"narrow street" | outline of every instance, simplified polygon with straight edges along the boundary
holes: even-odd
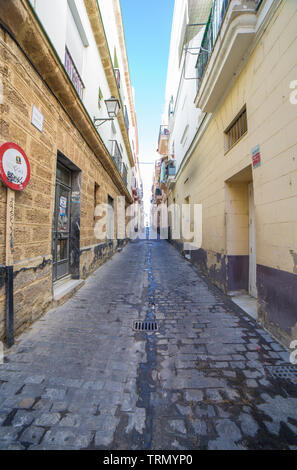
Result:
[[[271,373],[278,366],[288,364],[289,354],[282,349],[276,341],[211,284],[166,241],[139,241],[130,243],[95,272],[73,298],[58,308],[51,310],[20,337],[0,368],[0,449],[181,449],[297,449],[297,395],[296,384],[289,380],[274,379]],[[134,320],[157,320],[158,331],[150,333],[133,331]]]

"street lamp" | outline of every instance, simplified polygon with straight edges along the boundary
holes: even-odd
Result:
[[[105,100],[105,103],[109,117],[107,118],[95,118],[94,116],[94,122],[96,126],[97,127],[101,126],[104,122],[114,120],[119,112],[120,106],[119,100],[117,99],[113,96],[112,95],[109,99]],[[101,124],[96,124],[97,121],[101,122],[99,123]]]

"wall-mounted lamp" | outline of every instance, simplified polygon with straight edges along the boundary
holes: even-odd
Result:
[[[94,123],[97,127],[101,126],[104,122],[114,120],[116,117],[120,109],[120,105],[119,100],[112,96],[109,99],[105,100],[105,102],[109,118],[95,118],[94,116]],[[96,124],[99,120],[100,124]]]

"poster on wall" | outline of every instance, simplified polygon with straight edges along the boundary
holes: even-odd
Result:
[[[15,191],[20,191],[24,189],[28,184],[30,180],[30,166],[29,161],[25,153],[21,147],[16,144],[11,142],[7,142],[0,146],[0,177],[6,186]]]
[[[260,146],[258,145],[252,149],[252,159],[253,167],[254,169],[260,166],[261,165],[261,161]]]

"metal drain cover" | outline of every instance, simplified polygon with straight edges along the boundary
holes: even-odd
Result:
[[[155,321],[134,321],[133,324],[133,330],[137,331],[150,332],[158,331],[158,323]]]
[[[290,382],[294,384],[297,384],[297,367],[293,365],[289,366],[291,365],[285,366],[267,366],[267,369],[271,376],[277,379],[285,380]]]

